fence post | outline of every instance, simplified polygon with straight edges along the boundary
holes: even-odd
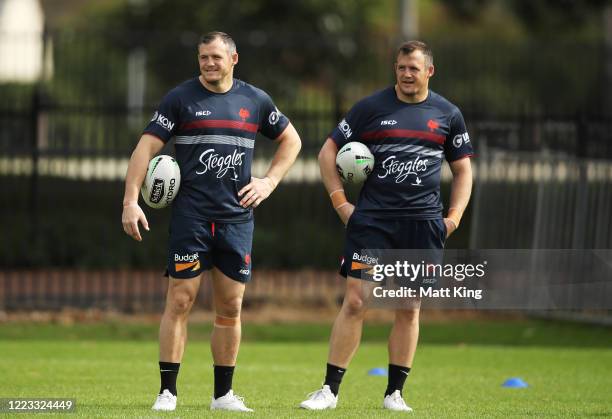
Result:
[[[544,206],[546,201],[545,196],[547,190],[554,180],[553,181],[552,176],[550,180],[545,179],[543,175],[543,170],[540,170],[540,180],[533,179],[537,182],[537,192],[535,214],[534,228],[531,245],[532,249],[539,249],[542,245],[546,246],[550,245],[542,239],[542,231],[545,229],[544,224],[546,217]],[[539,154],[540,164],[549,163],[551,159],[546,148],[542,148]],[[554,220],[555,224],[559,220]],[[537,163],[537,157],[535,161]]]
[[[586,151],[588,147],[589,138],[588,131],[588,124],[584,115],[578,115],[576,123],[577,127],[576,150],[576,158],[575,160],[579,177],[576,180],[576,196],[573,225],[572,244],[572,248],[577,249],[581,249],[585,247],[585,227],[587,212],[588,186]]]
[[[31,169],[29,187],[29,200],[28,204],[29,214],[29,238],[32,248],[37,249],[38,243],[38,233],[39,227],[38,223],[39,183],[39,174],[38,170],[39,162],[39,150],[38,146],[39,126],[39,119],[41,111],[41,101],[40,82],[33,88],[31,107],[31,120],[30,124],[31,128],[30,144],[31,150]]]
[[[44,112],[43,107],[43,85],[51,70],[47,66],[47,60],[49,35],[47,26],[44,25],[41,35],[41,43],[42,47],[41,52],[41,70],[38,79],[35,83],[32,94],[30,118],[31,134],[30,138],[31,170],[29,188],[29,195],[28,210],[30,218],[29,221],[29,232],[28,237],[30,241],[30,248],[35,250],[32,253],[36,259],[40,240],[39,227],[39,181],[39,166],[41,142],[41,118]]]
[[[480,237],[481,209],[482,190],[485,182],[483,174],[483,170],[489,170],[491,165],[490,164],[489,155],[486,140],[479,143],[478,150],[479,157],[476,162],[475,166],[477,167],[475,179],[474,178],[473,196],[471,201],[472,209],[472,213],[470,225],[469,242],[469,249],[478,249],[481,244]]]
[[[335,119],[334,123],[336,124],[340,122],[344,114],[342,107],[342,93],[338,83],[335,81],[333,89],[333,98],[334,104],[333,102],[334,109]]]

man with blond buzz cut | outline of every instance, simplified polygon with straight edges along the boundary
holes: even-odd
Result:
[[[232,380],[241,337],[240,313],[245,286],[251,276],[251,252],[253,229],[253,209],[271,194],[295,160],[301,147],[300,138],[290,122],[277,108],[265,92],[233,77],[234,66],[239,62],[235,44],[230,36],[222,32],[211,32],[202,36],[198,45],[199,76],[186,81],[173,89],[165,96],[146,128],[131,157],[126,177],[122,221],[125,232],[136,240],[142,240],[138,224],[149,230],[147,220],[137,201],[148,163],[171,137],[175,138],[176,157],[181,173],[181,186],[172,206],[167,266],[169,281],[165,308],[161,321],[159,335],[159,361],[161,386],[152,410],[174,410],[177,402],[176,381],[186,342],[188,316],[205,273],[210,271],[216,317],[211,338],[211,347],[214,364],[214,393],[210,408],[237,411],[251,411],[232,390]],[[277,151],[264,178],[251,177],[251,168],[257,132],[277,142]]]
[[[446,238],[458,227],[471,193],[472,177],[470,158],[473,152],[462,115],[456,106],[427,87],[434,73],[433,56],[429,47],[421,41],[408,41],[399,46],[394,66],[397,83],[360,101],[352,108],[326,141],[319,154],[320,171],[333,206],[346,227],[346,236],[343,261],[340,272],[346,279],[346,289],[343,304],[332,329],[326,374],[323,386],[300,404],[301,408],[316,410],[336,408],[340,383],[359,345],[369,288],[363,285],[358,264],[351,263],[369,257],[364,249],[443,249]],[[411,369],[418,341],[420,300],[416,299],[407,307],[395,309],[395,319],[388,341],[389,363],[388,385],[383,398],[383,407],[390,410],[407,412],[412,410],[404,401],[402,392],[405,381]],[[363,185],[356,207],[347,201],[335,163],[338,150],[352,140],[366,144],[375,157],[375,167]],[[448,161],[453,176],[449,210],[446,218],[442,217],[443,209],[440,197],[440,180],[443,158]]]

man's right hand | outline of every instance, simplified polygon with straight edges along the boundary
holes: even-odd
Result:
[[[345,226],[348,224],[348,221],[355,209],[354,205],[350,203],[346,203],[339,207],[336,211],[341,220]]]
[[[123,228],[126,234],[138,241],[143,241],[139,231],[138,223],[141,223],[145,230],[149,231],[148,222],[144,213],[140,207],[137,203],[130,203],[123,206],[122,220]]]

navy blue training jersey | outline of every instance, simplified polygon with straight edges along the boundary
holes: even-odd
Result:
[[[356,207],[357,212],[382,218],[405,217],[424,220],[440,218],[442,214],[442,205],[440,197],[441,170],[443,158],[450,162],[473,154],[473,149],[461,113],[457,107],[441,96],[431,91],[423,102],[412,104],[400,101],[397,97],[394,87],[389,87],[359,101],[333,131],[330,136],[339,148],[351,141],[361,142],[368,146],[375,159],[375,167],[363,185]]]
[[[181,84],[169,92],[164,98],[144,131],[166,141],[175,136],[176,157],[181,173],[181,186],[173,204],[173,214],[220,222],[243,222],[252,219],[252,209],[244,209],[239,204],[238,191],[250,182],[254,146],[257,131],[271,139],[276,139],[289,124],[289,120],[277,109],[269,96],[264,91],[235,78],[232,88],[227,93],[217,93],[207,90],[197,77]]]

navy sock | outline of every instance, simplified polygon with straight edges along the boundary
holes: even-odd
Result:
[[[391,394],[397,390],[400,390],[400,394],[402,392],[404,384],[411,369],[410,367],[401,366],[392,364],[389,364],[388,384],[387,388],[385,392],[385,397]]]
[[[345,373],[346,369],[327,363],[327,367],[324,385],[328,385],[333,394],[337,396],[339,389],[340,384]]]
[[[216,399],[225,395],[231,390],[232,386],[233,375],[235,366],[218,366],[214,365],[214,398]]]
[[[160,360],[159,364],[160,370],[161,384],[159,394],[161,394],[165,388],[168,390],[175,396],[177,395],[176,383],[180,365],[180,363],[161,362]]]

